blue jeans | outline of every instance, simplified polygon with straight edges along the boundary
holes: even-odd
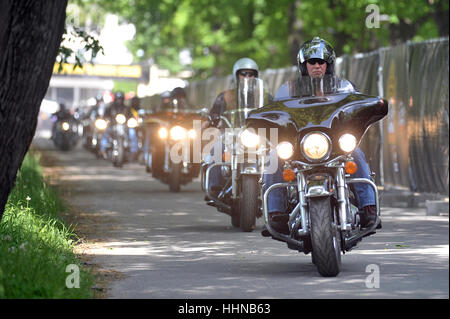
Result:
[[[287,208],[287,194],[285,188],[276,188],[269,194],[268,201],[268,213],[279,212],[285,212]],[[369,205],[375,205],[375,194],[372,188],[368,184],[362,183],[355,183],[353,185],[359,209]],[[358,167],[357,173],[351,175],[352,178],[365,178],[370,179],[370,170],[365,158],[363,151],[359,148],[356,148],[351,155],[353,156],[354,160]],[[282,175],[283,168],[281,159],[278,162],[278,168],[276,172],[272,174],[264,174],[263,179],[265,187],[265,191],[270,186],[276,183],[280,183],[284,182]]]
[[[221,170],[221,166],[215,166],[210,170],[209,181],[209,185],[210,189],[214,189],[222,188],[226,182],[226,181],[222,174]],[[219,142],[216,142],[211,150],[210,155],[211,153],[211,159],[213,159],[215,154],[214,151],[215,149],[220,150],[221,148],[221,154],[223,154],[224,148],[224,146],[221,141],[217,141]],[[209,163],[212,164],[216,162],[214,160],[210,160]]]

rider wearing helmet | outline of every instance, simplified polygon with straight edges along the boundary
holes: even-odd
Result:
[[[237,107],[237,90],[230,89],[223,92],[218,95],[209,113],[209,120],[203,124],[203,128],[211,126],[217,126],[219,123],[219,117],[228,109],[233,109]],[[255,61],[249,58],[245,57],[238,60],[234,63],[232,73],[233,71],[233,81],[235,81],[237,87],[240,80],[247,78],[258,78],[259,68]],[[217,194],[225,182],[219,167],[218,166],[211,168],[210,175],[210,184],[212,194]],[[204,159],[211,164],[213,163],[214,151],[222,149],[223,153],[223,146],[221,141],[215,143],[213,148],[211,150],[211,157]]]
[[[132,108],[125,105],[124,101],[125,99],[124,93],[121,91],[117,91],[114,95],[114,100],[111,104],[105,111],[104,116],[106,120],[112,121],[117,114],[124,114],[128,120],[128,118],[136,116],[132,110]],[[130,147],[131,159],[132,161],[137,159],[138,151],[139,151],[138,144],[138,140],[135,128],[128,128],[128,132],[130,140]],[[105,132],[102,137],[100,147],[101,152],[104,158],[106,158],[106,148],[108,147],[110,134],[113,127],[109,126]]]
[[[214,122],[216,122],[218,117],[224,113],[228,108],[234,108],[236,105],[236,90],[226,90],[218,95],[209,113],[210,117],[210,121],[205,126],[214,125]],[[259,68],[255,61],[249,58],[246,57],[238,59],[234,64],[232,72],[233,76],[233,80],[237,85],[241,79],[247,78],[254,78],[258,77],[259,72]]]
[[[161,104],[159,108],[159,110],[165,110],[171,108],[171,91],[163,91],[160,96],[161,100]]]
[[[335,54],[331,45],[327,42],[319,37],[315,37],[310,41],[305,42],[301,47],[297,57],[300,76],[308,76],[313,79],[318,79],[327,74],[335,76]],[[361,183],[355,183],[354,187],[356,198],[358,202],[359,209],[363,211],[361,215],[361,226],[367,228],[371,227],[374,224],[376,217],[375,194],[369,185]],[[268,203],[268,211],[270,215],[271,223],[275,229],[281,232],[288,233],[286,218],[289,218],[285,213],[286,209],[287,195],[284,189],[275,189],[269,194]],[[365,178],[370,179],[370,170],[365,158],[363,151],[358,147],[351,154],[358,167],[357,172],[350,177]],[[283,182],[282,172],[283,162],[278,158],[278,168],[276,172],[272,174],[265,173],[263,177],[265,188],[266,189],[273,184]],[[338,90],[342,89],[356,91],[353,85],[348,81],[340,78],[337,82]],[[285,83],[277,92],[275,99],[285,96],[289,86]],[[262,231],[262,236],[271,236],[265,226]]]
[[[189,108],[187,100],[187,95],[184,89],[180,87],[175,87],[172,91],[170,95],[171,100],[171,104],[173,108],[175,111],[184,110]]]

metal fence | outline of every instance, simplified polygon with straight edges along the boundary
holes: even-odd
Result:
[[[361,146],[365,153],[372,170],[376,173],[377,183],[386,187],[408,189],[415,192],[436,193],[448,195],[449,189],[449,38],[443,38],[417,43],[409,42],[395,47],[383,48],[370,53],[338,57],[336,67],[337,73],[353,82],[361,93],[383,97],[389,101],[389,112],[386,118],[369,129]],[[229,87],[233,77],[229,76],[219,78],[213,77],[206,80],[192,82],[186,89],[191,104],[197,108],[211,107],[216,96],[222,91]],[[267,69],[259,76],[266,81],[272,94],[285,82],[296,77],[298,73],[296,66],[282,69]],[[149,97],[148,103],[159,103],[159,97]]]

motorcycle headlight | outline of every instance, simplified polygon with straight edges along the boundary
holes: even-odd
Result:
[[[70,126],[68,122],[62,122],[61,126],[64,131],[68,131],[70,128]]]
[[[187,133],[187,134],[190,139],[194,139],[196,136],[196,131],[194,129],[190,129]]]
[[[126,122],[126,118],[124,114],[117,114],[115,117],[116,122],[119,124],[124,124]]]
[[[249,148],[253,148],[257,146],[259,144],[260,140],[258,135],[254,133],[247,129],[246,129],[241,133],[240,138],[240,139],[243,145]]]
[[[127,125],[130,128],[136,128],[138,125],[138,121],[134,118],[130,118],[129,120],[128,118]]]
[[[342,151],[349,153],[353,151],[356,147],[357,143],[356,137],[354,135],[347,133],[341,136],[338,141],[339,143],[339,145]]]
[[[278,144],[276,148],[278,156],[282,159],[287,159],[291,157],[293,155],[294,151],[293,145],[289,142],[282,142]]]
[[[301,149],[303,154],[308,160],[315,161],[320,160],[324,158],[329,155],[330,147],[330,141],[328,137],[324,134],[320,132],[313,132],[306,135],[303,139],[301,143]]]
[[[107,122],[103,119],[97,119],[95,122],[95,127],[100,130],[102,130],[106,129],[107,125]]]
[[[187,133],[186,129],[185,129],[180,126],[175,126],[171,128],[170,132],[170,136],[173,140],[177,141],[185,139],[187,135]]]
[[[168,130],[165,128],[163,127],[158,130],[158,134],[161,139],[166,139],[168,135]]]

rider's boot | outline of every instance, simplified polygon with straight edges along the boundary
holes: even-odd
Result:
[[[376,221],[377,214],[375,205],[368,205],[363,208],[363,214],[361,214],[361,227],[364,228],[371,228],[374,224]],[[377,229],[379,229],[383,226],[381,226],[381,220],[379,224],[378,223]]]
[[[269,214],[269,222],[271,227],[276,231],[283,234],[289,234],[289,229],[288,225],[289,215],[286,214],[281,212],[274,212]],[[265,224],[264,223],[261,233],[262,236],[266,237],[270,237],[271,235],[268,230]]]

